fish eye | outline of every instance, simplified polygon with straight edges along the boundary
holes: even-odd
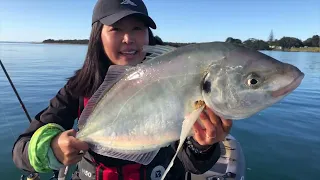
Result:
[[[251,73],[251,75],[250,73],[246,80],[246,85],[253,88],[257,87],[260,83],[261,82],[261,78],[256,74],[255,73]]]
[[[248,85],[254,85],[258,83],[258,80],[253,78],[252,79],[248,79],[248,83],[247,81]]]

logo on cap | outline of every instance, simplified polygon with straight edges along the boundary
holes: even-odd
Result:
[[[128,4],[133,6],[137,6],[135,3],[129,0],[122,0],[124,1],[119,4]]]

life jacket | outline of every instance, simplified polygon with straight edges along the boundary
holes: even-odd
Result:
[[[146,178],[146,168],[142,165],[137,163],[114,167],[108,167],[101,163],[97,163],[89,154],[90,153],[86,153],[84,157],[82,159],[78,164],[78,175],[81,179],[82,180],[145,180]],[[80,97],[79,101],[79,105],[78,118],[78,120],[84,108],[87,104],[89,100],[89,98],[82,98]]]

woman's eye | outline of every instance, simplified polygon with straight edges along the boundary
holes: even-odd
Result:
[[[142,28],[140,27],[135,27],[134,30],[142,30]]]
[[[119,31],[121,29],[113,27],[113,28],[109,30],[111,31]]]

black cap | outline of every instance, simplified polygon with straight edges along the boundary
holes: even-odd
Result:
[[[152,18],[148,16],[148,12],[146,7],[143,1],[141,0],[98,0],[94,8],[92,19],[92,24],[93,24],[98,21],[106,25],[110,25],[123,18],[129,15],[138,15],[146,24],[148,26],[154,29],[156,29],[156,25]]]

